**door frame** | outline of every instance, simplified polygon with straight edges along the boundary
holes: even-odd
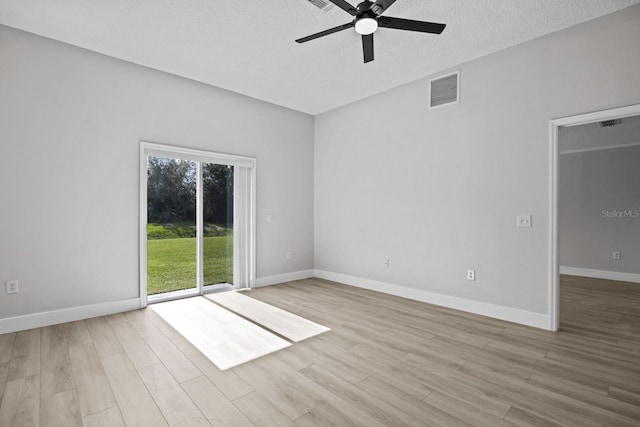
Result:
[[[558,135],[560,127],[568,127],[632,116],[640,115],[640,103],[627,106],[587,113],[550,120],[550,139],[549,152],[551,168],[550,187],[550,226],[549,230],[550,240],[549,284],[549,330],[558,332],[560,325],[560,283],[558,237],[558,178],[559,156]]]
[[[139,237],[139,263],[140,307],[144,308],[148,305],[147,271],[147,155],[163,155],[192,160],[198,162],[198,174],[201,175],[201,162],[222,164],[234,166],[234,193],[237,191],[236,183],[241,182],[244,188],[242,203],[237,203],[234,195],[234,282],[239,279],[244,283],[233,283],[234,287],[252,288],[255,284],[256,266],[256,158],[226,154],[171,145],[167,145],[144,141],[140,141]],[[203,249],[201,245],[202,229],[202,220],[201,215],[197,215],[196,229],[197,255],[198,259],[202,259],[202,253]],[[202,268],[198,263],[197,280],[197,291],[195,295],[202,295],[205,291],[202,281]],[[202,210],[202,183],[199,177],[196,199],[197,209]],[[153,300],[156,302],[188,296],[193,296],[195,292],[185,292],[183,296],[178,292],[172,296]],[[238,234],[235,225],[241,222],[243,229]],[[242,266],[238,265],[236,258],[243,257]],[[238,205],[242,206],[242,213],[235,209]],[[235,221],[240,216],[241,221]],[[242,241],[238,242],[240,235]]]

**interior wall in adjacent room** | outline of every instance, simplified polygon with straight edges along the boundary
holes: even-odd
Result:
[[[640,274],[640,145],[630,147],[561,154],[559,160],[559,197],[558,212],[560,265],[564,267],[636,274]],[[621,260],[613,259],[613,251],[621,252]]]

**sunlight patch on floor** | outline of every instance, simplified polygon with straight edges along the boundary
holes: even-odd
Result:
[[[221,307],[202,297],[194,297],[150,305],[149,307],[157,313],[175,329],[186,338],[220,369],[225,370],[249,361],[290,346],[289,342],[245,319]]]

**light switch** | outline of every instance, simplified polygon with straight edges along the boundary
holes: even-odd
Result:
[[[532,227],[532,217],[529,213],[528,215],[518,215],[517,218],[517,227]]]

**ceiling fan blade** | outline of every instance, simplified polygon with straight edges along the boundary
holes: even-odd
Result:
[[[375,14],[379,16],[380,15],[390,7],[397,0],[377,0],[371,8],[371,9]]]
[[[422,21],[418,21],[406,19],[382,16],[378,18],[378,23],[380,27],[421,32],[439,34],[446,28],[446,24],[442,24]]]
[[[354,22],[352,22],[336,27],[305,37],[295,40],[298,43],[303,43],[331,34],[350,28],[354,26]]]
[[[364,64],[370,62],[374,60],[374,51],[373,34],[369,34],[367,35],[362,35],[362,40],[364,60]]]
[[[357,8],[354,7],[344,0],[329,0],[329,1],[353,16],[357,16],[359,12],[358,12]]]

